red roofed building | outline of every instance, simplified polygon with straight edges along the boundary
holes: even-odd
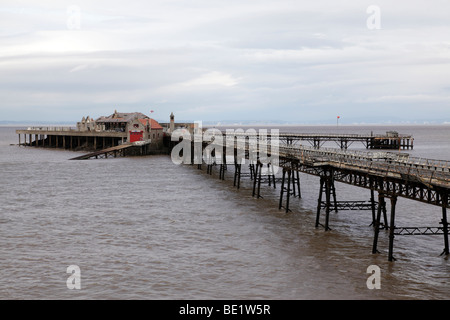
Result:
[[[162,143],[163,139],[163,127],[155,120],[151,118],[145,118],[143,119],[138,119],[144,130],[143,134],[143,138],[158,143]],[[134,142],[132,141],[130,140],[130,142]]]
[[[134,143],[150,143],[156,147],[162,146],[163,140],[163,127],[155,120],[139,112],[129,113],[120,113],[116,110],[111,116],[102,116],[95,120],[88,117],[86,118],[83,117],[82,121],[77,123],[78,131],[85,131],[108,132],[122,132],[128,134],[125,142]]]

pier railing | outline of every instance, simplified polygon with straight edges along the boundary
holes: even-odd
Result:
[[[319,137],[342,138],[359,138],[363,139],[368,138],[390,138],[394,139],[399,138],[411,138],[413,135],[405,134],[400,134],[393,136],[385,134],[353,134],[319,133],[297,133],[281,132],[275,135],[282,137],[303,138],[314,138]],[[245,133],[234,132],[233,134],[236,136],[255,136],[259,137],[260,134],[258,133],[245,132]],[[267,136],[271,136],[271,132],[267,132]],[[223,134],[227,134],[224,130]]]
[[[382,177],[396,178],[409,181],[413,181],[445,188],[450,188],[450,162],[448,161],[411,157],[405,153],[383,152],[370,152],[351,150],[353,151],[328,148],[319,149],[306,146],[277,146],[278,151],[271,149],[271,143],[268,143],[262,147],[269,154],[274,155],[284,159],[295,160],[302,164],[310,167],[327,165],[341,169],[345,168],[362,171]],[[244,149],[249,152],[256,152],[256,144],[246,143]],[[243,148],[236,143],[233,148]],[[259,141],[260,149],[262,141]]]
[[[381,151],[377,152],[352,150],[353,151],[330,148],[324,148],[318,149],[306,146],[300,146],[294,147],[286,146],[280,147],[286,151],[291,150],[294,152],[307,152],[314,155],[333,156],[338,155],[345,158],[362,159],[373,161],[382,160],[384,161],[406,166],[439,171],[450,172],[450,161],[443,160],[439,160],[409,156],[407,153],[385,152]]]
[[[79,131],[75,128],[66,126],[55,127],[53,126],[51,127],[28,127],[27,130],[30,131],[57,131],[55,132],[64,131]]]
[[[47,132],[106,132],[110,133],[125,132],[125,129],[104,130],[79,130],[78,128],[61,126],[59,127],[29,127],[25,130],[32,132],[32,131]]]
[[[341,168],[345,166],[359,169],[368,172],[375,173],[380,176],[391,176],[396,175],[400,178],[415,181],[420,181],[427,184],[450,188],[450,163],[446,161],[417,158],[410,158],[404,155],[386,152],[373,152],[343,151],[335,149],[318,150],[313,148],[305,147],[284,147],[279,147],[279,155],[285,157],[297,159],[302,163],[317,164],[322,164],[326,163],[332,166]]]

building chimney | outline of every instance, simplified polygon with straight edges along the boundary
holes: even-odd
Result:
[[[175,129],[174,120],[174,118],[173,111],[170,116],[170,127],[169,129],[171,134]]]

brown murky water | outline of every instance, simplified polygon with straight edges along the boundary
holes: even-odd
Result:
[[[344,211],[331,215],[329,232],[314,228],[315,212],[319,185],[317,177],[301,174],[302,199],[291,199],[292,214],[278,210],[278,191],[264,186],[262,190],[263,199],[252,198],[251,182],[244,179],[240,191],[233,187],[233,170],[227,172],[225,181],[219,180],[217,171],[211,176],[193,166],[176,166],[168,156],[156,156],[79,161],[68,161],[74,154],[68,151],[9,146],[18,142],[14,127],[0,127],[1,204],[0,208],[0,299],[446,299],[450,298],[450,262],[448,257],[439,256],[444,246],[442,236],[396,237],[394,246],[395,264],[387,261],[388,233],[380,232],[379,255],[371,254],[373,235],[370,211]],[[280,129],[292,132],[310,132],[381,133],[393,129],[415,136],[415,149],[408,152],[413,156],[450,160],[450,126],[350,127],[331,127],[284,127]],[[401,198],[398,204],[397,225],[439,226],[441,209]],[[339,200],[368,200],[370,191],[342,184],[336,184]],[[69,290],[66,285],[68,265],[78,265],[81,273],[81,290]],[[369,265],[379,265],[381,272],[381,289],[368,290],[366,283]],[[362,145],[353,144],[351,148],[364,149]]]

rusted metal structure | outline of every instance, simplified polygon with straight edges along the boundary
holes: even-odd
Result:
[[[414,138],[410,135],[400,134],[395,131],[389,131],[384,134],[340,134],[318,133],[280,133],[276,135],[282,145],[299,145],[303,142],[307,142],[311,146],[317,149],[321,148],[327,142],[334,142],[337,146],[339,148],[344,150],[349,148],[352,144],[357,143],[362,144],[367,149],[397,149],[409,150],[414,148]],[[241,135],[252,136],[248,132]],[[269,133],[267,136],[270,141],[271,135]]]
[[[97,159],[102,158],[114,157],[122,156],[122,157],[126,156],[126,150],[128,149],[135,148],[139,147],[130,143],[104,149],[90,153],[75,157],[69,160],[82,160],[93,159],[93,158]],[[142,148],[140,152],[143,152]]]
[[[271,174],[261,175],[262,167],[268,165],[257,156],[256,160],[248,162],[249,173],[242,173],[242,162],[235,156],[240,152],[249,160],[250,149],[248,142],[241,151],[236,140],[232,150],[227,150],[231,144],[223,145],[223,152],[219,155],[222,160],[214,162],[208,161],[207,173],[211,175],[214,167],[219,167],[219,177],[223,181],[228,167],[234,167],[233,185],[240,189],[240,177],[250,177],[253,183],[252,193],[253,197],[262,198],[261,185],[267,182],[276,189],[275,181],[280,184],[279,209],[289,213],[291,197],[301,197],[299,172],[319,177],[320,183],[317,205],[315,228],[323,227],[325,231],[330,230],[330,212],[342,210],[366,210],[371,212],[374,233],[372,253],[378,253],[378,235],[381,227],[389,231],[388,261],[394,261],[393,247],[395,236],[406,235],[443,235],[444,241],[443,255],[449,255],[448,227],[447,210],[450,206],[449,200],[450,180],[450,162],[444,161],[410,157],[406,154],[387,152],[365,152],[326,148],[319,149],[312,147],[285,145],[278,147],[276,153],[272,153],[270,143],[265,148],[270,156],[276,155],[279,159],[279,166],[282,170],[281,178]],[[443,208],[440,226],[399,227],[395,224],[398,197],[421,202]],[[370,201],[337,201],[335,181],[370,190]],[[225,161],[224,154],[235,154],[233,162]],[[390,203],[390,215],[387,214],[387,199]],[[203,165],[199,164],[197,168],[201,169]],[[378,192],[378,199],[374,196]],[[213,152],[210,156],[215,157]]]

